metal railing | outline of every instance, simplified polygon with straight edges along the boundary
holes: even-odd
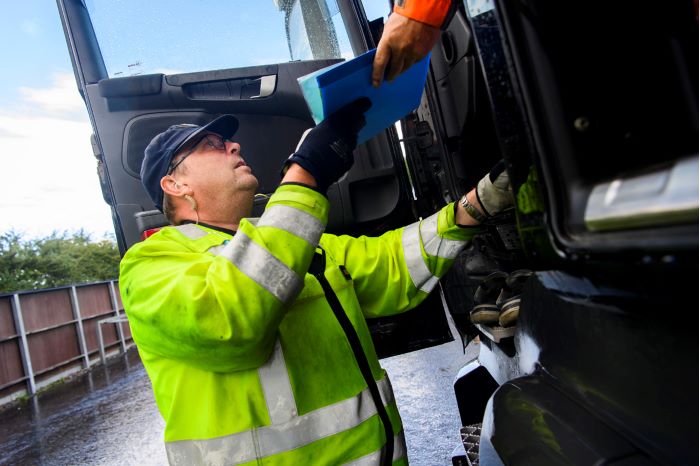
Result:
[[[126,346],[123,336],[122,338],[121,325],[123,323],[128,323],[128,318],[124,315],[120,315],[122,316],[109,318],[98,321],[97,330],[100,357],[103,364],[106,363],[106,357],[104,341],[102,329],[102,324],[110,323],[119,324],[117,327],[121,342],[122,352],[126,352]]]

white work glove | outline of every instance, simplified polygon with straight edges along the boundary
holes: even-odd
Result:
[[[476,190],[477,198],[485,212],[487,216],[493,216],[514,205],[514,199],[508,175],[505,169],[505,164],[502,159],[492,168],[490,172],[479,181]]]

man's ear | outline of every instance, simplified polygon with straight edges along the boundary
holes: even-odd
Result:
[[[191,194],[191,188],[187,185],[179,182],[169,175],[167,175],[160,179],[160,185],[164,192],[169,195],[175,197],[182,197],[187,194]]]

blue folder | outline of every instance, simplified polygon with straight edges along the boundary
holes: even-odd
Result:
[[[349,103],[361,97],[368,97],[372,102],[372,107],[365,113],[366,125],[358,134],[358,144],[363,143],[390,126],[419,106],[428,70],[430,55],[418,62],[391,82],[383,81],[379,88],[373,88],[371,80],[372,66],[376,48],[351,60],[332,65],[299,78],[298,82],[316,124],[320,123],[327,116]]]

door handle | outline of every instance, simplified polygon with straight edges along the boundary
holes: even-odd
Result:
[[[261,98],[269,96],[274,92],[276,84],[276,75],[268,75],[258,78],[260,84],[259,95],[251,96],[250,99],[254,99]]]

